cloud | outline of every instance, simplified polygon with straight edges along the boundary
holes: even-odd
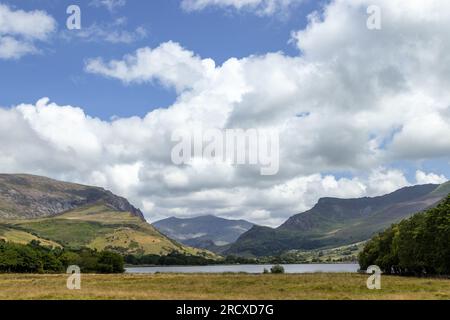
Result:
[[[110,61],[98,58],[88,60],[85,67],[87,72],[118,80],[128,85],[136,83],[160,84],[177,90],[178,96],[172,105],[150,112],[144,117],[134,117],[104,121],[86,115],[81,107],[61,106],[44,99],[34,104],[24,104],[0,111],[0,166],[10,172],[30,172],[67,180],[103,186],[129,198],[138,206],[147,210],[145,214],[152,221],[169,216],[192,216],[202,214],[216,214],[224,217],[249,219],[261,224],[276,225],[291,215],[309,209],[321,196],[353,197],[381,195],[415,183],[438,182],[445,179],[442,172],[416,174],[416,181],[409,181],[397,163],[404,163],[413,168],[424,161],[440,159],[449,160],[450,148],[448,144],[450,115],[449,100],[450,45],[447,40],[450,32],[450,3],[446,1],[415,1],[401,7],[388,0],[370,1],[336,0],[326,5],[323,12],[312,14],[307,27],[293,32],[293,41],[300,51],[297,56],[289,56],[281,52],[229,59],[220,65],[173,42],[163,43],[155,48],[144,47],[123,57]],[[175,166],[170,159],[172,144],[170,137],[174,130],[191,130],[198,128],[277,128],[280,133],[280,173],[274,176],[262,177],[254,166],[235,166],[198,159],[186,166]],[[370,3],[382,7],[382,30],[370,31],[366,28],[366,8]]]
[[[416,180],[418,184],[441,184],[447,182],[448,180],[444,175],[440,175],[432,173],[428,173],[428,174],[422,171],[418,170],[417,172],[416,170]]]
[[[371,190],[367,193],[374,195],[381,195],[389,193],[406,186],[410,185],[410,184],[405,177],[402,171],[398,170],[388,170],[383,168],[372,171],[369,177],[369,183]]]
[[[118,8],[126,5],[126,0],[94,0],[90,2],[90,5],[96,7],[105,7],[108,11],[113,12]]]
[[[184,49],[177,43],[171,42],[167,42],[154,49],[146,47],[137,50],[135,54],[125,56],[122,60],[115,60],[105,63],[101,58],[92,59],[88,60],[85,67],[87,72],[106,76],[112,78],[118,79],[126,83],[131,83],[135,82],[140,83],[158,80],[163,84],[169,87],[174,87],[179,91],[192,87],[198,82],[204,79],[208,73],[214,71],[215,65],[211,59],[202,60],[192,52]]]
[[[25,55],[35,53],[39,51],[35,46],[35,42],[48,40],[50,36],[56,29],[56,21],[44,11],[30,11],[16,10],[12,9],[6,5],[0,3],[0,59],[18,59]]]
[[[94,23],[88,27],[84,27],[79,30],[64,30],[61,34],[63,39],[69,40],[78,39],[89,42],[107,42],[115,44],[129,44],[146,38],[148,34],[147,30],[143,26],[139,26],[132,30],[128,30],[124,29],[127,23],[127,19],[122,17],[116,19],[110,23]]]
[[[19,58],[27,54],[36,52],[36,48],[31,44],[27,42],[19,41],[12,37],[6,36],[0,38],[0,59],[10,59]]]
[[[238,10],[245,10],[253,12],[261,16],[269,16],[278,13],[286,14],[288,10],[304,1],[302,0],[182,0],[181,5],[184,10],[189,11],[200,11],[205,9],[208,7],[231,8]]]

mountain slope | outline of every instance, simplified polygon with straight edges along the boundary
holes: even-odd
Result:
[[[203,248],[214,251],[222,251],[224,247],[237,240],[239,236],[251,228],[253,224],[244,220],[230,220],[210,215],[208,216],[202,216],[193,218],[183,219],[173,217],[155,222],[153,226],[167,236],[187,245]]]
[[[126,199],[117,196],[102,188],[81,185],[77,184],[58,181],[44,177],[29,175],[14,175],[0,174],[0,218],[15,219],[24,219],[50,217],[54,216],[66,211],[97,202],[102,202],[113,209],[120,211],[129,212],[143,220],[145,220],[141,211],[133,207]]]
[[[372,235],[385,229],[392,224],[409,217],[415,213],[434,206],[448,194],[450,183],[440,185],[425,185],[403,188],[387,195],[371,198],[348,199],[322,198],[312,209],[300,214],[295,215],[290,218],[282,225],[275,229],[264,227],[255,227],[244,234],[225,253],[251,256],[274,255],[293,249],[306,250],[330,247],[335,247],[355,243],[369,239]]]
[[[278,230],[310,231],[316,229],[322,230],[328,227],[331,228],[335,227],[342,223],[347,224],[351,220],[369,219],[380,214],[385,210],[389,210],[389,208],[394,208],[392,214],[398,213],[401,217],[404,210],[406,215],[417,206],[418,210],[424,205],[431,205],[441,199],[441,196],[431,196],[423,198],[440,186],[430,184],[404,188],[383,196],[369,198],[369,197],[354,199],[322,198],[318,202],[312,209],[303,213],[295,215],[287,220]]]
[[[69,247],[73,248],[86,247],[100,250],[107,249],[126,254],[155,254],[164,255],[173,251],[196,255],[210,255],[210,253],[180,244],[168,238],[146,222],[140,210],[136,209],[125,199],[117,196],[101,188],[86,186],[58,181],[42,177],[26,175],[0,175],[0,238],[12,242],[26,243],[32,240],[38,240],[45,245]]]

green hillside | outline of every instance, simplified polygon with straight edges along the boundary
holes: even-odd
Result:
[[[33,240],[38,241],[44,246],[57,248],[62,246],[54,241],[47,240],[34,235],[28,232],[16,229],[7,225],[0,225],[0,240],[2,240],[20,244],[27,244],[33,241]]]
[[[98,203],[73,210],[55,217],[48,218],[21,220],[0,221],[0,237],[8,241],[26,243],[34,239],[41,241],[43,245],[60,246],[74,248],[86,247],[99,250],[110,250],[126,254],[154,254],[165,255],[173,251],[196,255],[201,254],[209,255],[209,253],[182,245],[165,237],[149,224],[128,212],[116,212],[104,204]]]

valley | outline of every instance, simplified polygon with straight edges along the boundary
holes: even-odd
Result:
[[[212,251],[220,254],[225,252],[230,246],[234,242],[244,233],[255,225],[245,220],[234,220],[226,219],[210,215],[207,216],[201,216],[193,218],[184,219],[173,217],[155,222],[152,225],[165,235],[183,244]]]
[[[37,242],[46,247],[75,250],[86,248],[98,251],[110,251],[123,255],[127,264],[180,264],[184,263],[205,264],[324,263],[344,263],[357,261],[366,241],[392,224],[407,218],[420,211],[435,206],[450,192],[450,183],[421,185],[403,188],[387,195],[371,198],[348,199],[322,198],[311,210],[293,216],[277,228],[259,226],[244,220],[232,220],[211,216],[202,216],[188,219],[170,218],[148,224],[140,210],[134,207],[126,200],[100,188],[58,181],[42,177],[26,175],[0,175],[0,240],[21,244]]]

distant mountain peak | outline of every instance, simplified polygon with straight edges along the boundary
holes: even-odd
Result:
[[[205,215],[189,218],[169,218],[158,221],[152,224],[164,234],[185,244],[210,250],[214,250],[221,246],[227,245],[233,242],[243,233],[251,228],[253,224],[244,220],[232,220],[219,217],[212,215]]]

